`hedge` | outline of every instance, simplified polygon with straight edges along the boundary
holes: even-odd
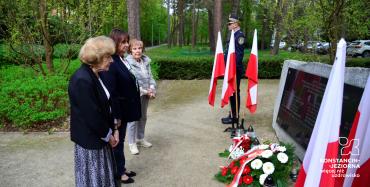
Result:
[[[154,61],[159,67],[158,75],[159,79],[182,79],[186,80],[197,79],[210,79],[213,65],[213,58],[200,57],[202,58],[189,58],[185,59],[179,58],[162,58],[154,60]],[[267,60],[259,60],[259,78],[276,78],[280,77],[280,74],[283,63],[283,60],[265,59]],[[246,64],[246,62],[243,63]]]
[[[155,57],[157,58],[153,58],[153,62],[159,67],[158,74],[158,79],[182,79],[186,80],[197,79],[210,79],[213,65],[213,57],[199,57],[177,58]],[[282,68],[285,59],[278,57],[273,57],[269,58],[259,58],[258,66],[259,68],[259,78],[268,79],[279,78]],[[348,58],[346,63],[346,67],[363,67],[370,68],[370,58]],[[248,59],[247,57],[243,62],[246,67]],[[297,59],[300,60],[306,60],[304,59]],[[308,58],[306,61],[310,61]],[[326,63],[329,61],[327,59]]]

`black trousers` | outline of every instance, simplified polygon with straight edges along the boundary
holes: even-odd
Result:
[[[119,142],[117,146],[113,148],[113,151],[115,159],[117,170],[117,176],[115,176],[120,178],[126,171],[125,164],[124,146],[124,142],[126,133],[127,122],[121,122],[121,126],[118,128],[119,134]]]
[[[232,111],[231,115],[232,115],[231,117],[235,119],[238,118],[239,118],[240,108],[240,84],[242,76],[241,77],[242,72],[237,72],[237,90],[236,90],[238,101],[237,100],[238,104],[237,102],[238,108],[238,114],[236,111],[236,98],[235,100],[236,95],[235,92],[232,96],[231,95],[229,99],[231,108],[231,113]]]

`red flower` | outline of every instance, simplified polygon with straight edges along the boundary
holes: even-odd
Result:
[[[240,165],[243,165],[245,162],[245,157],[241,158],[239,161]]]
[[[228,168],[227,167],[223,167],[221,171],[221,175],[224,176],[227,174],[228,170]]]
[[[244,142],[246,143],[242,143],[241,146],[244,150],[245,152],[250,149],[250,143],[248,142]]]
[[[245,176],[242,178],[244,183],[247,184],[251,184],[253,181],[253,177],[249,176]]]
[[[251,168],[247,165],[246,165],[243,171],[243,174],[249,174],[251,170]]]
[[[239,168],[236,166],[234,166],[231,170],[231,174],[235,175],[237,172]]]
[[[233,168],[235,163],[233,160],[229,165],[228,168]]]
[[[238,186],[242,184],[243,180],[242,182],[242,177],[239,179]]]

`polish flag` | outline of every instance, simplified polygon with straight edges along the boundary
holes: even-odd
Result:
[[[355,186],[353,187],[368,186],[370,183],[370,120],[370,76],[369,76],[359,105],[357,113],[348,138],[349,146],[345,148],[343,158],[350,158],[348,164],[348,169],[344,174],[349,177],[340,178],[344,180],[343,186]],[[347,167],[344,167],[345,170]],[[356,167],[359,166],[359,168]]]
[[[315,124],[310,140],[296,184],[295,187],[319,187],[317,186],[334,187],[335,177],[333,177],[331,172],[335,172],[335,169],[329,159],[337,159],[339,139],[339,132],[341,120],[343,95],[344,80],[346,49],[346,42],[342,38],[338,44],[335,61],[330,74],[317,118]]]
[[[229,100],[229,97],[235,92],[236,88],[236,63],[235,44],[234,37],[234,33],[233,29],[231,35],[230,39],[228,52],[226,66],[225,74],[223,82],[222,90],[222,94],[221,107],[223,107],[228,104]]]
[[[216,92],[217,80],[220,77],[224,75],[225,69],[224,57],[222,44],[220,31],[218,34],[216,50],[215,54],[213,67],[209,93],[208,100],[210,105],[213,106],[214,106]]]
[[[248,85],[247,92],[248,94],[246,102],[246,106],[252,114],[253,113],[255,112],[257,107],[257,95],[258,75],[258,56],[257,37],[257,31],[255,28],[253,40],[252,49],[248,63],[248,64],[246,72],[246,76],[248,79]]]

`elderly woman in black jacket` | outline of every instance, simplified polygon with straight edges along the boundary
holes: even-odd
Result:
[[[69,84],[68,91],[70,102],[71,118],[70,127],[71,139],[75,144],[74,148],[75,166],[75,178],[76,186],[115,186],[114,177],[114,173],[111,150],[110,146],[115,147],[119,141],[118,136],[118,131],[115,131],[111,115],[109,102],[110,98],[110,94],[100,78],[99,71],[107,71],[112,61],[111,55],[115,52],[114,42],[109,38],[102,35],[97,37],[88,39],[82,47],[80,51],[79,57],[83,64],[72,76]]]
[[[121,178],[122,183],[132,183],[135,181],[131,178],[137,174],[132,171],[127,171],[125,167],[124,144],[127,122],[136,121],[140,119],[141,115],[140,93],[135,76],[131,73],[131,67],[128,62],[124,58],[124,54],[128,51],[129,34],[119,29],[113,29],[110,34],[110,36],[116,44],[116,52],[113,56],[112,54],[113,62],[109,70],[101,74],[103,82],[105,83],[112,94],[112,110],[115,124],[118,126],[119,134],[119,139],[121,140],[113,151],[115,156],[118,176]]]

